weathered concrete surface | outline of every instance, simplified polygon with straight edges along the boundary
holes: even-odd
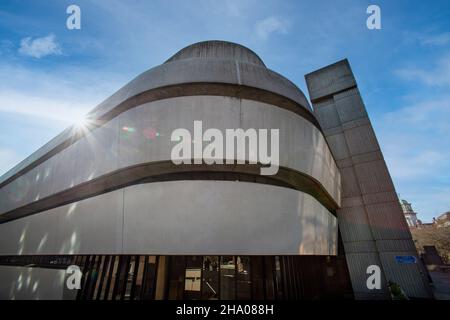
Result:
[[[98,128],[88,133],[79,140],[0,189],[0,215],[35,202],[42,201],[53,196],[66,203],[71,201],[70,194],[61,198],[61,192],[73,190],[73,200],[78,195],[76,187],[91,182],[99,177],[106,176],[119,170],[139,165],[170,161],[172,147],[177,143],[171,141],[171,132],[178,128],[185,128],[193,132],[193,124],[195,120],[202,120],[204,129],[217,128],[223,131],[228,128],[279,129],[280,161],[279,165],[299,172],[317,181],[336,203],[340,205],[340,175],[322,133],[311,123],[299,115],[275,106],[259,102],[228,97],[208,96],[193,96],[172,98],[152,102],[127,110]],[[148,136],[154,129],[160,136],[154,137]],[[207,171],[215,169],[213,164],[202,169]],[[96,193],[103,191],[96,189],[91,192]],[[130,128],[131,132],[123,129]],[[116,186],[121,185],[119,180]],[[53,206],[59,203],[52,202]]]
[[[0,266],[0,300],[74,300],[76,297],[77,290],[68,290],[66,287],[66,278],[67,280],[66,270],[38,268],[33,268],[9,266]]]
[[[408,296],[421,298],[429,298],[431,292],[417,264],[407,265],[396,264],[395,255],[417,255],[411,236],[395,192],[394,186],[366,111],[349,64],[347,60],[343,60],[305,76],[315,114],[324,131],[325,136],[341,173],[342,181],[342,207],[337,212],[338,220],[355,296],[360,299],[388,299],[387,280],[398,282]],[[382,268],[382,290],[369,290],[366,285],[366,270],[369,265],[377,265]]]
[[[337,219],[313,197],[298,191],[280,187],[247,182],[225,181],[185,181],[154,182],[131,186],[62,206],[9,222],[0,224],[0,255],[107,254],[135,254],[168,255],[180,254],[257,255],[337,255]]]

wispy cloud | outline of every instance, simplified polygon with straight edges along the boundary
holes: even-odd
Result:
[[[421,44],[424,45],[443,46],[449,44],[450,44],[450,32],[447,32],[435,35],[423,36],[421,40]]]
[[[272,16],[259,21],[255,24],[256,32],[258,37],[264,40],[268,38],[271,34],[276,33],[284,34],[287,33],[289,25],[289,21],[276,16]]]
[[[38,68],[27,68],[13,64],[0,64],[0,126],[2,133],[0,137],[0,175],[5,172],[45,143],[51,138],[81,118],[103,100],[124,84],[122,76],[105,70],[94,69],[82,67],[60,67],[56,70],[42,70]],[[9,133],[17,128],[14,134]],[[17,146],[13,146],[16,141]]]
[[[417,81],[422,83],[428,86],[437,86],[435,87],[450,86],[450,55],[447,55],[438,60],[434,67],[430,69],[426,69],[414,67],[410,67],[396,70],[395,74],[404,79],[410,81]]]
[[[123,83],[116,74],[98,70],[90,70],[86,68],[59,68],[57,72],[45,71],[38,69],[26,68],[11,64],[0,64],[0,120],[3,113],[14,114],[19,114],[26,117],[32,117],[36,123],[41,122],[49,127],[63,128],[75,122],[120,87]]]
[[[32,57],[38,59],[50,55],[58,55],[62,53],[60,45],[56,42],[56,38],[52,33],[47,36],[43,37],[34,39],[30,37],[23,38],[20,44],[19,53],[23,55]]]
[[[436,98],[412,103],[406,107],[400,108],[395,111],[386,113],[385,118],[388,122],[404,126],[404,128],[413,128],[415,132],[422,132],[428,130],[434,131],[437,134],[450,133],[450,95],[444,95]]]
[[[61,125],[66,126],[72,124],[85,115],[89,110],[93,108],[93,105],[88,103],[81,103],[76,100],[72,101],[55,97],[40,96],[23,92],[0,90],[0,112],[19,114],[44,120],[56,121]]]
[[[389,165],[389,168],[394,178],[409,181],[416,181],[425,177],[429,177],[431,180],[441,169],[448,169],[446,163],[449,159],[449,155],[438,151],[439,150],[431,150],[426,148],[417,148],[417,150],[411,152],[411,150],[397,146],[395,150],[390,149],[386,156],[386,160]]]

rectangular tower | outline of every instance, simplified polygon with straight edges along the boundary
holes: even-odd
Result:
[[[416,264],[403,257],[410,256],[418,257],[391,178],[356,83],[353,73],[346,59],[305,75],[306,81],[314,112],[321,126],[341,174],[342,184],[342,206],[337,212],[339,226],[354,292],[357,299],[384,299],[389,297],[388,281],[397,282],[409,297],[422,298],[430,298],[431,294],[418,258]],[[381,289],[369,289],[366,284],[368,276],[367,269],[369,265],[378,265],[381,270]]]

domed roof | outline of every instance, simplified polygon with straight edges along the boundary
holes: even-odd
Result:
[[[239,44],[225,41],[212,40],[210,41],[199,42],[188,46],[179,51],[165,62],[166,63],[174,61],[195,58],[215,59],[232,60],[249,63],[265,67],[265,65],[258,55],[251,50]]]

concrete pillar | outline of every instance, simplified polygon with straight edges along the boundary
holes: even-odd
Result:
[[[398,200],[396,192],[363,102],[357,87],[356,81],[349,64],[346,59],[305,75],[311,101],[313,105],[315,114],[321,126],[341,174],[342,190],[342,207],[336,212],[354,292],[357,299],[385,299],[390,297],[387,285],[388,280],[398,283],[408,296],[419,298],[431,298],[429,287],[417,264],[398,264],[396,256],[412,255],[418,257],[411,235]],[[369,265],[378,265],[382,272],[382,289],[369,290],[366,285],[366,281],[369,276],[366,272]]]

